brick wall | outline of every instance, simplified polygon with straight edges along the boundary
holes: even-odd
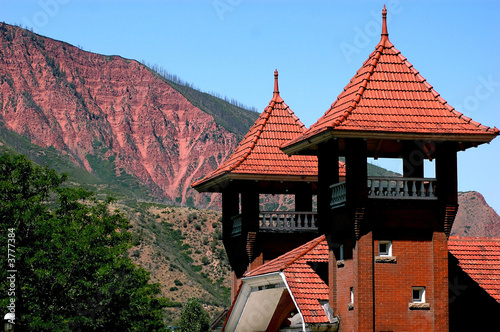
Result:
[[[433,254],[433,248],[431,239],[402,239],[392,240],[392,254],[397,262],[375,262],[375,315],[376,319],[375,326],[377,331],[433,331],[433,316],[435,312],[433,273],[434,273]],[[408,304],[412,302],[412,286],[424,286],[426,302],[430,304],[430,309],[411,310]],[[387,239],[383,238],[374,240],[374,255],[378,256],[378,241]]]
[[[448,306],[448,275],[447,242],[445,234],[440,230],[438,216],[435,210],[416,212],[401,210],[396,213],[392,212],[387,213],[378,211],[368,215],[364,222],[371,225],[371,231],[365,231],[358,241],[354,243],[354,239],[338,239],[337,243],[344,241],[344,258],[343,266],[336,266],[336,282],[334,286],[336,314],[341,315],[341,331],[449,331]],[[392,258],[378,259],[378,245],[380,240],[392,240]],[[412,287],[425,287],[425,304],[419,305],[412,304]],[[350,297],[350,287],[354,287],[354,307],[349,309]]]

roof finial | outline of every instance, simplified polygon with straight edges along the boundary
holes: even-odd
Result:
[[[279,94],[278,83],[278,72],[276,68],[274,74],[275,79],[274,88],[274,92],[275,94]]]
[[[272,100],[276,102],[283,102],[283,100],[280,96],[279,94],[278,81],[278,73],[277,68],[274,73],[275,78],[274,87],[273,98]]]
[[[381,38],[381,42],[384,42],[388,40],[387,20],[387,12],[385,4],[384,5],[382,13],[382,29]]]

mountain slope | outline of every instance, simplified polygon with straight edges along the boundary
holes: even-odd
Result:
[[[468,192],[461,192],[458,197],[459,207],[457,214],[451,233],[451,235],[472,237],[500,237],[500,216],[488,205],[483,196],[479,193],[474,191]]]
[[[152,196],[179,204],[208,206],[212,203],[210,196],[194,195],[189,185],[194,180],[208,173],[227,157],[239,141],[240,132],[231,132],[217,123],[226,123],[195,106],[177,90],[137,61],[125,59],[118,56],[105,56],[86,52],[68,44],[40,36],[23,29],[4,24],[0,25],[0,120],[6,128],[30,139],[32,143],[45,147],[51,146],[67,155],[72,161],[103,180],[120,182],[123,178],[134,177],[144,184]],[[256,113],[233,108],[236,116],[228,114],[237,121],[247,118],[247,123]]]

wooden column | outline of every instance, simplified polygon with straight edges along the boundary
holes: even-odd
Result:
[[[222,193],[222,227],[224,244],[226,244],[231,237],[233,226],[232,217],[239,214],[239,193],[231,188],[226,188]],[[228,248],[226,246],[226,251],[229,252]]]
[[[411,177],[424,178],[424,161],[426,157],[425,153],[423,151],[422,147],[418,146],[415,141],[405,141],[403,144],[403,150],[402,154],[403,162],[403,177]]]
[[[312,184],[310,183],[305,182],[303,183],[299,183],[296,185],[297,189],[295,197],[295,211],[300,212],[307,212],[312,211]]]
[[[327,224],[330,218],[330,206],[331,196],[330,185],[339,182],[339,169],[338,165],[339,155],[338,140],[331,140],[318,146],[318,219],[320,232],[323,230],[327,229]]]
[[[328,237],[330,233],[330,223],[333,222],[330,206],[331,198],[331,194],[330,185],[339,182],[339,145],[338,140],[331,140],[318,146],[318,227],[320,233],[326,233]],[[328,267],[329,293],[329,301],[335,315],[338,315],[337,308],[336,291],[337,281],[336,270],[337,268],[335,256],[330,245],[329,245],[329,263]]]
[[[247,258],[247,268],[257,267],[251,263],[253,263],[254,259],[261,257],[262,252],[260,248],[258,235],[259,229],[259,199],[258,182],[252,181],[245,184],[241,198],[242,220],[242,230],[241,245],[243,246],[242,250],[244,250]],[[261,265],[258,261],[257,265]]]
[[[438,143],[436,147],[436,176],[438,183],[438,192],[437,194],[440,201],[445,204],[456,204],[458,199],[457,174],[457,153],[455,147],[456,143],[450,142]]]
[[[251,182],[246,183],[242,189],[241,196],[241,201],[242,225],[242,229],[244,233],[249,232],[258,232],[259,228],[259,200],[258,183],[254,181],[249,181]]]
[[[367,150],[366,141],[362,139],[346,139],[346,179],[347,203],[351,206],[358,206],[365,203],[364,202],[367,198]]]

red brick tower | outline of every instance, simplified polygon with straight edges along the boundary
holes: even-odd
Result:
[[[313,210],[313,197],[316,193],[317,177],[317,156],[288,156],[279,149],[282,144],[302,134],[306,129],[303,123],[299,120],[280,96],[278,86],[278,74],[275,70],[274,92],[273,98],[231,156],[213,172],[192,185],[198,192],[217,192],[222,193],[223,242],[232,268],[234,272],[233,297],[236,290],[236,282],[246,272],[297,247],[318,236],[316,223],[318,214]],[[260,194],[285,194],[294,195],[295,211],[261,211],[259,200]],[[340,176],[345,175],[342,168]]]
[[[447,239],[457,211],[457,152],[489,142],[500,133],[498,129],[484,126],[459,113],[445,101],[394,46],[389,40],[384,6],[381,41],[324,115],[303,134],[283,146],[283,151],[291,155],[315,153],[318,157],[318,231],[327,235],[330,250],[329,269],[330,303],[335,315],[340,316],[341,331],[448,331],[448,260]],[[403,165],[403,177],[367,177],[367,157],[400,159]],[[435,167],[435,177],[424,178],[424,159],[432,160]],[[339,157],[346,157],[346,180],[341,182],[337,166]]]

